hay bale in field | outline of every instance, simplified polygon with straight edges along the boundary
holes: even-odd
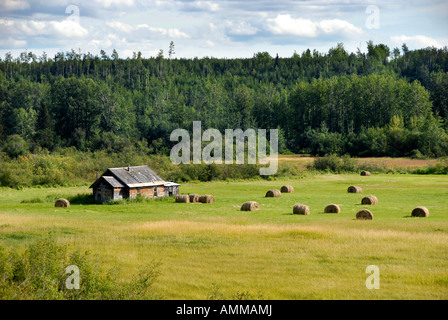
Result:
[[[362,188],[358,186],[350,186],[347,190],[348,193],[362,193]]]
[[[324,210],[324,213],[340,213],[341,211],[340,207],[336,204],[330,204],[326,206]]]
[[[266,197],[281,197],[281,193],[280,190],[276,189],[272,189],[268,191],[267,192],[265,196]]]
[[[362,209],[356,213],[356,219],[359,220],[371,220],[373,219],[373,215],[371,211],[366,209]]]
[[[426,207],[420,206],[415,208],[414,208],[411,214],[413,218],[414,217],[428,217],[429,215],[429,211]]]
[[[61,198],[59,199],[57,199],[55,203],[55,207],[70,207],[70,203],[67,199]]]
[[[190,194],[189,197],[190,203],[195,203],[199,202],[199,199],[200,195],[198,194]]]
[[[293,208],[293,214],[309,215],[310,214],[310,210],[308,206],[303,204],[295,204]]]
[[[370,195],[365,197],[361,200],[361,204],[368,205],[376,205],[378,202],[378,200],[376,196]]]
[[[283,193],[293,193],[294,191],[294,190],[293,186],[287,185],[283,186],[282,186],[280,190],[282,194]]]
[[[190,203],[190,199],[189,195],[176,195],[175,200],[175,202],[180,203]]]
[[[200,197],[199,195],[198,202],[203,203],[215,203],[215,198],[211,195],[201,195]]]
[[[361,174],[361,176],[370,176],[371,175],[369,171],[362,171]]]
[[[244,203],[243,204],[241,207],[241,211],[255,211],[260,209],[260,205],[257,202],[253,201],[248,201]]]

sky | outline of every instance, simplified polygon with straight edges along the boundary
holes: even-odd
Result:
[[[144,58],[156,57],[161,49],[167,58],[171,40],[175,44],[173,58],[213,57],[218,58],[242,58],[251,57],[258,52],[268,52],[271,56],[290,57],[295,53],[300,54],[307,49],[325,52],[342,42],[347,52],[366,51],[366,42],[372,40],[375,44],[384,43],[392,49],[406,43],[409,49],[432,47],[442,48],[448,45],[448,0],[431,0],[427,1],[401,0],[386,1],[382,0],[280,0],[276,1],[254,0],[239,1],[229,0],[211,0],[207,1],[191,0],[148,0],[48,0],[44,1],[26,0],[0,0],[0,58],[4,59],[6,53],[10,52],[16,58],[22,52],[32,52],[39,57],[45,52],[49,58],[60,52],[74,51],[99,55],[102,49],[110,56],[115,48],[121,58],[132,57],[134,53],[140,52]]]

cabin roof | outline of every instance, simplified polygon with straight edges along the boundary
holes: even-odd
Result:
[[[141,187],[158,186],[163,185],[168,186],[179,185],[172,182],[166,182],[152,170],[146,166],[136,166],[132,167],[108,168],[104,174],[93,184],[92,184],[91,188],[96,184],[99,179],[104,178],[111,186],[116,187],[125,187],[132,188]]]
[[[125,186],[118,181],[118,180],[111,176],[103,176],[102,178],[108,182],[112,187],[117,188],[123,187]]]
[[[118,180],[111,176],[107,176],[103,175],[92,184],[91,188],[103,181],[111,186],[111,187],[116,188],[123,188],[124,186],[123,184],[118,181]]]
[[[163,184],[166,182],[152,170],[146,166],[134,166],[136,167],[109,168],[106,172],[110,172],[115,177],[119,180],[125,185],[129,187],[137,187],[153,185],[158,185]]]

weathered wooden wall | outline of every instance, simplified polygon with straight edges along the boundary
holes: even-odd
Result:
[[[94,188],[93,193],[95,200],[107,201],[110,200],[120,200],[125,198],[134,199],[139,195],[146,198],[162,197],[167,195],[168,189],[163,186],[151,187],[133,188],[129,189],[119,188],[112,188],[104,184],[102,184],[96,188]],[[176,195],[178,189],[176,187]]]

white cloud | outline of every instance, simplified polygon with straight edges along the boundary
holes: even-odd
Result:
[[[187,1],[163,0],[155,0],[154,3],[158,8],[162,8],[167,10],[182,11],[197,11],[212,12],[216,12],[220,10],[220,7],[218,3],[210,1],[191,1],[193,2]]]
[[[128,6],[134,6],[134,0],[96,0],[94,1],[100,4],[104,7],[108,8],[114,6],[123,6],[121,5]]]
[[[8,37],[10,38],[4,39],[0,39],[0,47],[6,47],[11,48],[9,47],[16,48],[22,48],[26,46],[27,45],[27,41],[25,40],[19,40],[15,39]]]
[[[108,39],[103,39],[99,40],[97,39],[93,39],[88,43],[89,47],[93,47],[94,48],[98,51],[98,50],[103,49],[110,48],[112,44],[112,42]]]
[[[359,34],[363,34],[363,32],[361,28],[356,27],[352,24],[344,20],[334,19],[330,20],[323,20],[317,23],[318,27],[325,33],[329,34],[338,33]]]
[[[317,36],[317,25],[310,20],[298,18],[299,19],[294,19],[288,14],[284,15],[279,15],[274,19],[267,19],[268,23],[267,27],[272,33],[277,34],[286,34],[302,36],[309,37],[313,37]]]
[[[231,35],[253,35],[257,33],[258,29],[254,27],[249,23],[245,21],[236,22],[226,21],[226,25],[227,33]]]
[[[0,19],[0,34],[4,35],[8,35],[8,41],[14,44],[14,46],[22,45],[24,40],[22,39],[32,37],[43,36],[49,38],[70,40],[84,38],[90,33],[78,23],[70,20],[57,21],[19,20],[10,20]]]
[[[183,32],[182,32],[175,28],[171,28],[167,30],[167,34],[172,38],[190,38],[189,35]],[[167,29],[162,29],[165,30]]]
[[[12,27],[14,25],[14,21],[12,20],[4,19],[0,19],[0,27]]]
[[[78,23],[70,20],[65,20],[63,21],[51,21],[48,23],[50,27],[50,29],[49,27],[50,33],[55,33],[53,34],[60,36],[58,37],[75,38],[82,38],[88,35],[88,31],[84,28]]]
[[[398,46],[400,46],[404,43],[406,43],[409,48],[420,48],[431,47],[433,46],[438,48],[442,48],[443,46],[438,40],[422,35],[408,36],[403,35],[399,36],[393,36],[389,38]]]
[[[30,6],[28,2],[24,0],[2,0],[0,3],[0,11],[2,12],[6,11],[23,10],[28,9]]]
[[[126,33],[130,32],[135,29],[130,25],[117,21],[114,21],[110,22],[106,22],[106,26],[107,25],[112,28],[118,30],[120,30]]]
[[[134,26],[120,22],[115,21],[113,22],[107,22],[106,24],[118,32],[122,32],[128,34],[129,34],[135,38],[150,38],[163,36],[163,38],[167,36],[171,38],[184,38],[188,39],[190,36],[184,32],[181,31],[175,28],[167,28],[153,27],[146,24],[141,24]]]
[[[213,31],[217,30],[217,28],[215,24],[211,23],[208,24],[210,25],[208,25],[210,29],[211,32],[215,32]]]
[[[219,5],[216,3],[215,3],[208,1],[194,1],[194,2],[187,4],[186,3],[187,8],[197,9],[207,11],[218,11],[219,9]]]
[[[297,18],[293,18],[288,14],[283,15],[279,15],[275,18],[267,19],[268,24],[267,29],[274,34],[286,34],[307,37],[316,37],[322,34],[343,34],[352,35],[354,34],[359,35],[363,34],[363,30],[346,21],[338,19],[324,20],[318,22],[314,22],[308,19]]]

